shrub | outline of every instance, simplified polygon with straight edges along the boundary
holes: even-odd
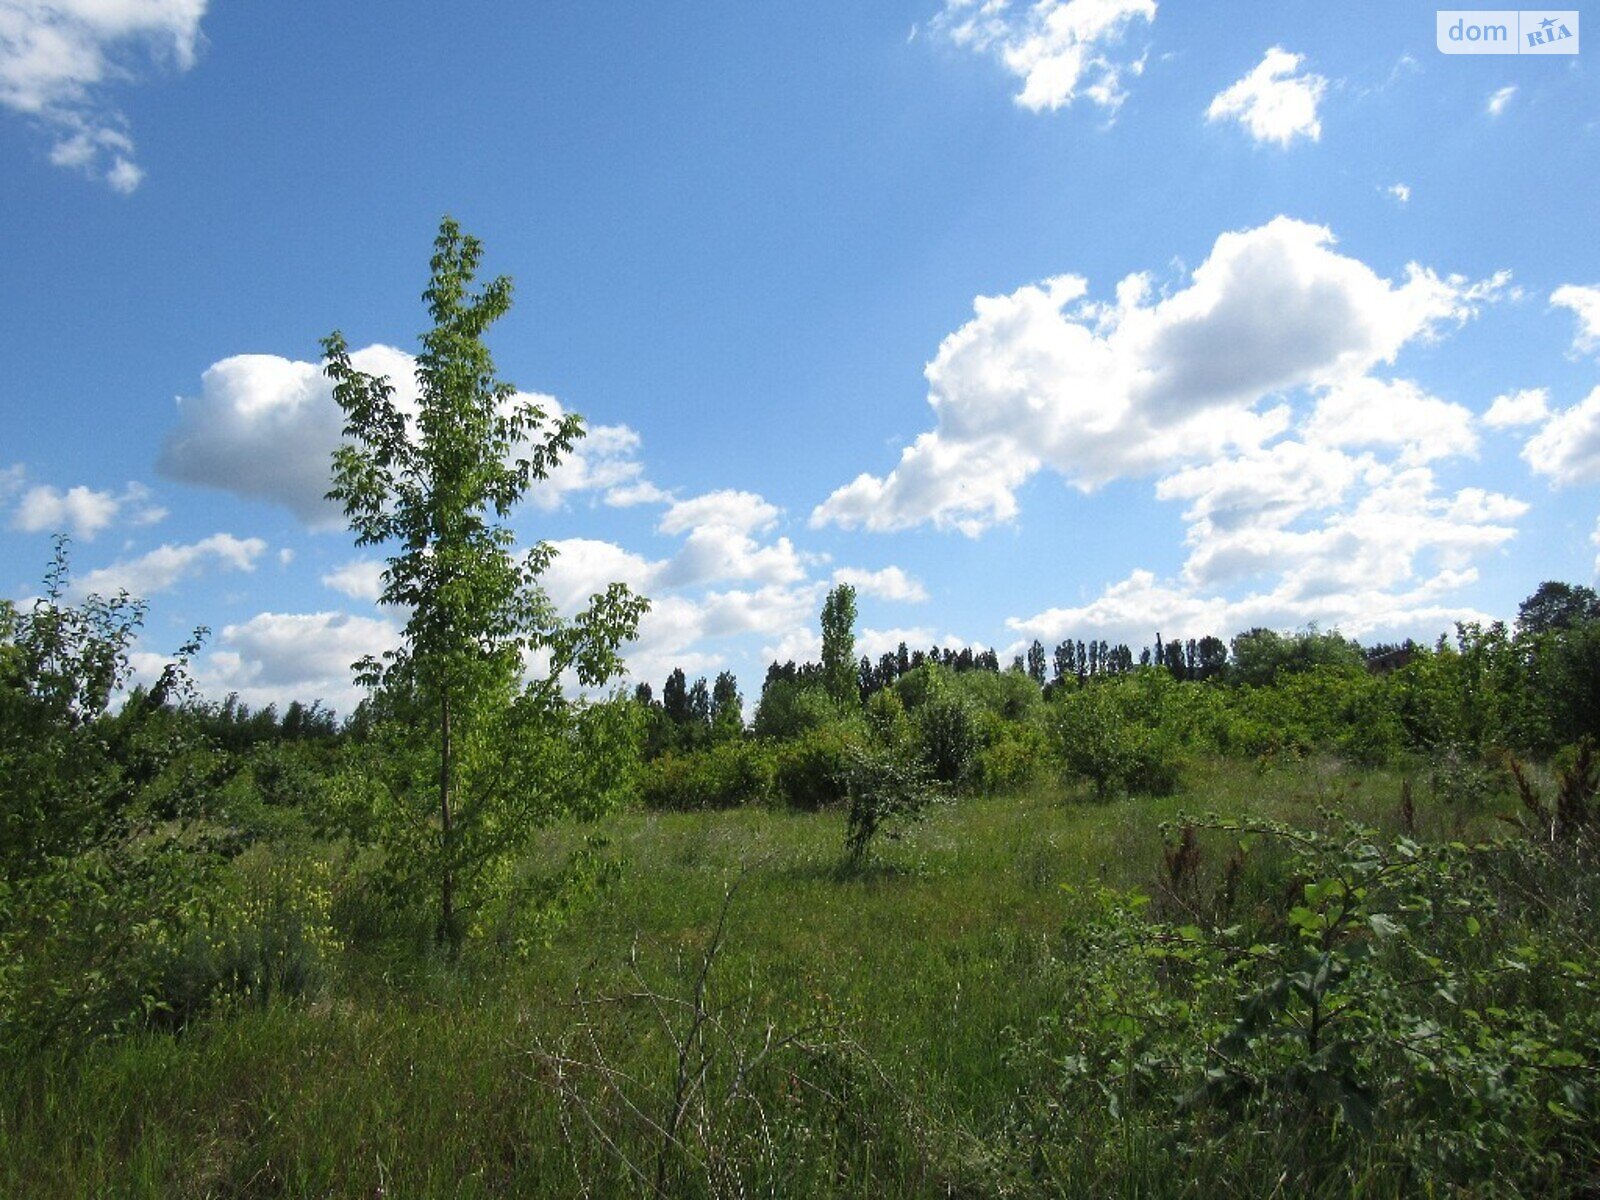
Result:
[[[728,808],[764,801],[771,796],[774,786],[774,765],[770,752],[760,744],[747,742],[730,742],[715,745],[703,751],[680,755],[669,751],[646,766],[641,782],[641,794],[646,808],[680,811]]]
[[[973,765],[972,779],[977,788],[988,795],[1017,790],[1026,786],[1037,776],[1048,753],[1047,741],[1038,725],[991,718],[984,722],[983,744],[976,754]]]
[[[841,726],[835,724],[816,728],[781,746],[777,752],[775,776],[778,792],[788,804],[804,809],[814,810],[845,800],[847,793],[846,779],[850,765],[849,749],[857,740]]]
[[[934,780],[947,785],[958,786],[966,781],[973,768],[979,745],[977,723],[971,707],[959,696],[948,690],[940,690],[926,700],[915,712],[916,739],[921,762]]]
[[[1178,741],[1170,732],[1144,725],[1126,711],[1125,690],[1113,683],[1099,683],[1064,695],[1057,703],[1054,733],[1068,776],[1088,780],[1101,797],[1123,791],[1163,796],[1173,793],[1180,784],[1184,762]]]
[[[867,857],[874,839],[891,822],[914,822],[923,818],[936,793],[922,764],[894,752],[880,749],[852,746],[847,749],[848,766],[844,777],[849,798],[846,849],[850,862],[859,863]],[[899,837],[899,828],[890,828],[885,836]]]

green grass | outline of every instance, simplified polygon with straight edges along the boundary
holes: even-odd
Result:
[[[1311,764],[1271,770],[1224,763],[1204,767],[1181,797],[1103,802],[1051,787],[946,805],[861,872],[842,871],[843,816],[754,809],[704,814],[620,814],[600,827],[627,865],[616,887],[572,919],[532,961],[478,958],[461,968],[394,969],[378,954],[355,954],[318,999],[220,1011],[178,1035],[140,1035],[0,1075],[0,1197],[534,1196],[611,1195],[634,1189],[624,1156],[653,1180],[659,1139],[621,1104],[622,1093],[665,1121],[676,1058],[670,1034],[687,1028],[688,1009],[623,998],[646,990],[687,1001],[729,887],[736,888],[705,1006],[717,1017],[709,1079],[726,1086],[738,1054],[753,1054],[770,1026],[778,1035],[816,1025],[805,1048],[773,1056],[754,1088],[775,1132],[764,1150],[751,1107],[729,1102],[702,1117],[697,1153],[722,1154],[764,1195],[981,1195],[989,1144],[1003,1128],[1019,1084],[1007,1053],[1015,1034],[1055,1011],[1058,965],[1050,954],[1072,899],[1062,884],[1153,888],[1161,865],[1160,823],[1186,809],[1314,822],[1325,804],[1393,828],[1399,818],[1399,776]],[[1176,1174],[1157,1145],[1085,1150],[1083,1163],[1106,1159],[1104,1178],[1086,1174],[1083,1194],[1181,1194],[1214,1168],[1194,1163]],[[630,1074],[615,1090],[590,1071],[573,1088],[623,1144],[607,1152],[537,1051],[562,1048]],[[1487,817],[1459,812],[1417,789],[1424,833],[1452,836]],[[717,1194],[714,1163],[675,1163],[670,1194]],[[594,828],[552,829],[539,867],[553,867]],[[1141,1137],[1103,1113],[1088,1114],[1084,1138]],[[1242,1176],[1235,1194],[1261,1194],[1271,1182]]]

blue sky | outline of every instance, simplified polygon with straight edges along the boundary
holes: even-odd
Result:
[[[821,595],[839,578],[858,584],[863,648],[971,642],[1011,652],[1034,637],[1147,641],[1317,622],[1369,640],[1435,636],[1457,620],[1507,617],[1542,578],[1594,583],[1600,546],[1600,94],[1588,55],[1446,57],[1435,48],[1434,8],[1409,3],[1180,5],[1152,0],[654,5],[241,4],[209,0],[0,0],[0,361],[0,595],[34,595],[55,530],[70,532],[80,586],[146,594],[145,668],[199,623],[214,630],[196,672],[211,694],[353,702],[346,664],[393,639],[396,616],[371,604],[373,567],[318,499],[337,419],[316,364],[318,339],[334,328],[403,380],[425,318],[420,301],[431,239],[447,211],[486,243],[488,270],[514,276],[518,302],[491,340],[503,377],[585,415],[593,431],[580,456],[514,516],[520,537],[560,545],[551,593],[568,606],[617,577],[655,600],[632,660],[641,678],[733,667],[753,692],[769,658],[814,654]]]

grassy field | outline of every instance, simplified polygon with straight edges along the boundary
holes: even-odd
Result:
[[[1273,1189],[1271,1144],[1227,1162],[1174,1164],[1161,1146],[1098,1105],[1082,1105],[1074,1159],[1016,1171],[1017,1039],[1061,1007],[1061,929],[1077,889],[1100,883],[1155,892],[1162,867],[1161,824],[1182,810],[1260,815],[1313,826],[1326,805],[1392,829],[1400,823],[1400,776],[1318,762],[1265,770],[1232,762],[1205,766],[1180,797],[1103,802],[1053,787],[947,805],[860,871],[842,870],[843,816],[760,809],[701,814],[619,814],[599,827],[626,865],[618,881],[525,959],[485,954],[458,968],[374,955],[348,956],[316,998],[219,1011],[179,1035],[144,1034],[42,1064],[3,1082],[9,1099],[0,1112],[0,1196],[412,1196],[733,1195],[1219,1194],[1262,1195]],[[1494,821],[1440,802],[1418,781],[1415,817],[1421,836],[1457,837]],[[1329,1195],[1404,1190],[1380,1169],[1328,1186]],[[547,864],[558,864],[593,828],[551,830]]]

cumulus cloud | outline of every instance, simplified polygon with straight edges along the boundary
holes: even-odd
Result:
[[[1113,113],[1126,99],[1123,76],[1143,73],[1143,58],[1132,59],[1116,50],[1132,24],[1155,20],[1156,0],[1043,0],[1015,6],[1005,0],[949,0],[930,26],[958,46],[998,58],[1008,72],[1022,81],[1015,103],[1034,112],[1065,107],[1081,96]]]
[[[1205,116],[1210,122],[1233,120],[1242,125],[1256,142],[1272,142],[1285,148],[1298,138],[1318,141],[1322,130],[1317,109],[1327,89],[1327,79],[1312,72],[1299,73],[1304,57],[1274,46],[1267,51],[1262,60],[1250,73],[1213,97]],[[1409,189],[1397,184],[1404,194],[1391,190],[1402,203],[1409,197]]]
[[[1560,486],[1600,482],[1600,386],[1579,403],[1550,417],[1539,431],[1524,446],[1522,456],[1534,471],[1550,478],[1555,485]]]
[[[1382,190],[1398,204],[1405,207],[1411,197],[1411,189],[1409,185],[1397,182]]]
[[[368,559],[356,559],[345,563],[322,575],[319,581],[325,586],[353,599],[376,601],[381,595],[384,587],[383,576],[386,567],[384,562]]]
[[[675,556],[662,566],[659,578],[666,586],[684,586],[714,582],[742,580],[789,585],[806,577],[805,560],[786,536],[763,546],[756,536],[773,528],[781,511],[755,493],[725,490],[674,502],[667,508],[658,525],[659,533],[684,536],[684,544]]]
[[[1493,92],[1486,101],[1485,110],[1492,117],[1498,117],[1507,109],[1517,93],[1518,89],[1515,85],[1508,85]]]
[[[78,170],[124,194],[135,190],[143,179],[126,119],[106,95],[113,85],[128,83],[155,66],[185,71],[195,62],[207,0],[5,0],[0,3],[0,104],[40,125],[53,139],[49,160],[56,165]]]
[[[1565,285],[1556,289],[1551,296],[1551,305],[1569,308],[1575,313],[1578,323],[1572,347],[1574,353],[1585,354],[1593,351],[1600,346],[1600,286]]]
[[[1315,603],[1297,602],[1270,590],[1231,600],[1219,594],[1203,594],[1171,581],[1160,580],[1149,570],[1136,570],[1085,605],[1050,609],[1031,617],[1007,621],[1024,638],[1037,638],[1047,644],[1069,637],[1093,636],[1134,646],[1149,643],[1157,632],[1173,637],[1223,636],[1254,627],[1293,629],[1311,622],[1356,637],[1405,635],[1435,629],[1442,632],[1459,620],[1490,621],[1490,616],[1469,606],[1444,602],[1446,594],[1471,582],[1471,575],[1444,573],[1408,591],[1396,593],[1366,588],[1324,597]]]
[[[251,706],[318,699],[347,715],[363,695],[353,684],[352,664],[366,655],[378,656],[400,644],[399,627],[387,620],[334,612],[300,613],[263,612],[242,623],[228,625],[220,632],[215,648],[196,665],[196,682],[208,695],[221,696],[233,692]]]
[[[1507,428],[1540,423],[1549,416],[1549,394],[1547,388],[1521,390],[1496,396],[1483,417],[1484,423],[1492,428]]]
[[[64,532],[89,541],[120,517],[133,526],[154,524],[166,516],[166,510],[150,502],[150,490],[137,483],[129,483],[120,494],[92,489],[81,485],[62,490],[49,485],[36,485],[22,493],[13,512],[11,527],[22,532]]]
[[[1304,433],[1308,440],[1321,445],[1339,446],[1386,445],[1399,447],[1402,463],[1421,463],[1448,456],[1474,454],[1477,445],[1472,413],[1465,407],[1431,396],[1412,381],[1357,377],[1329,389],[1318,398]]]
[[[919,436],[885,477],[863,474],[828,497],[812,514],[812,524],[889,531],[926,523],[972,535],[1017,513],[1016,489],[1045,467],[1084,490],[1123,477],[1157,473],[1262,445],[1287,430],[1292,414],[1280,398],[1292,389],[1345,387],[1380,363],[1392,363],[1403,347],[1469,318],[1505,284],[1505,276],[1475,283],[1412,263],[1398,280],[1385,279],[1360,260],[1339,253],[1329,229],[1280,216],[1259,228],[1223,234],[1183,288],[1153,299],[1148,277],[1132,274],[1118,285],[1113,303],[1088,302],[1086,280],[1068,275],[974,302],[975,318],[945,339],[925,372],[938,428]]]
[[[332,387],[318,364],[270,355],[246,354],[223,359],[203,372],[200,395],[178,399],[179,421],[164,442],[157,468],[165,477],[282,505],[312,528],[335,528],[342,524],[341,511],[325,496],[332,485],[331,458],[342,437],[343,418],[332,396]],[[640,437],[625,425],[595,425],[546,480],[536,482],[527,493],[531,503],[546,509],[558,507],[580,492],[621,493],[616,503],[640,503],[648,485],[637,457]],[[414,358],[402,350],[378,344],[355,351],[350,358],[357,370],[390,378],[397,406],[408,416],[417,413],[419,401]],[[553,422],[565,411],[553,396],[519,392],[517,400],[533,399]]]
[[[834,572],[833,579],[836,584],[850,584],[861,594],[892,602],[920,603],[928,600],[928,594],[923,584],[897,566],[889,566],[876,571],[854,568],[840,568]]]
[[[74,591],[79,594],[113,595],[122,590],[143,599],[169,589],[184,580],[195,577],[208,569],[249,572],[255,569],[256,561],[267,549],[266,543],[258,538],[238,538],[228,533],[219,533],[190,544],[165,544],[143,555],[91,571],[75,582]]]

